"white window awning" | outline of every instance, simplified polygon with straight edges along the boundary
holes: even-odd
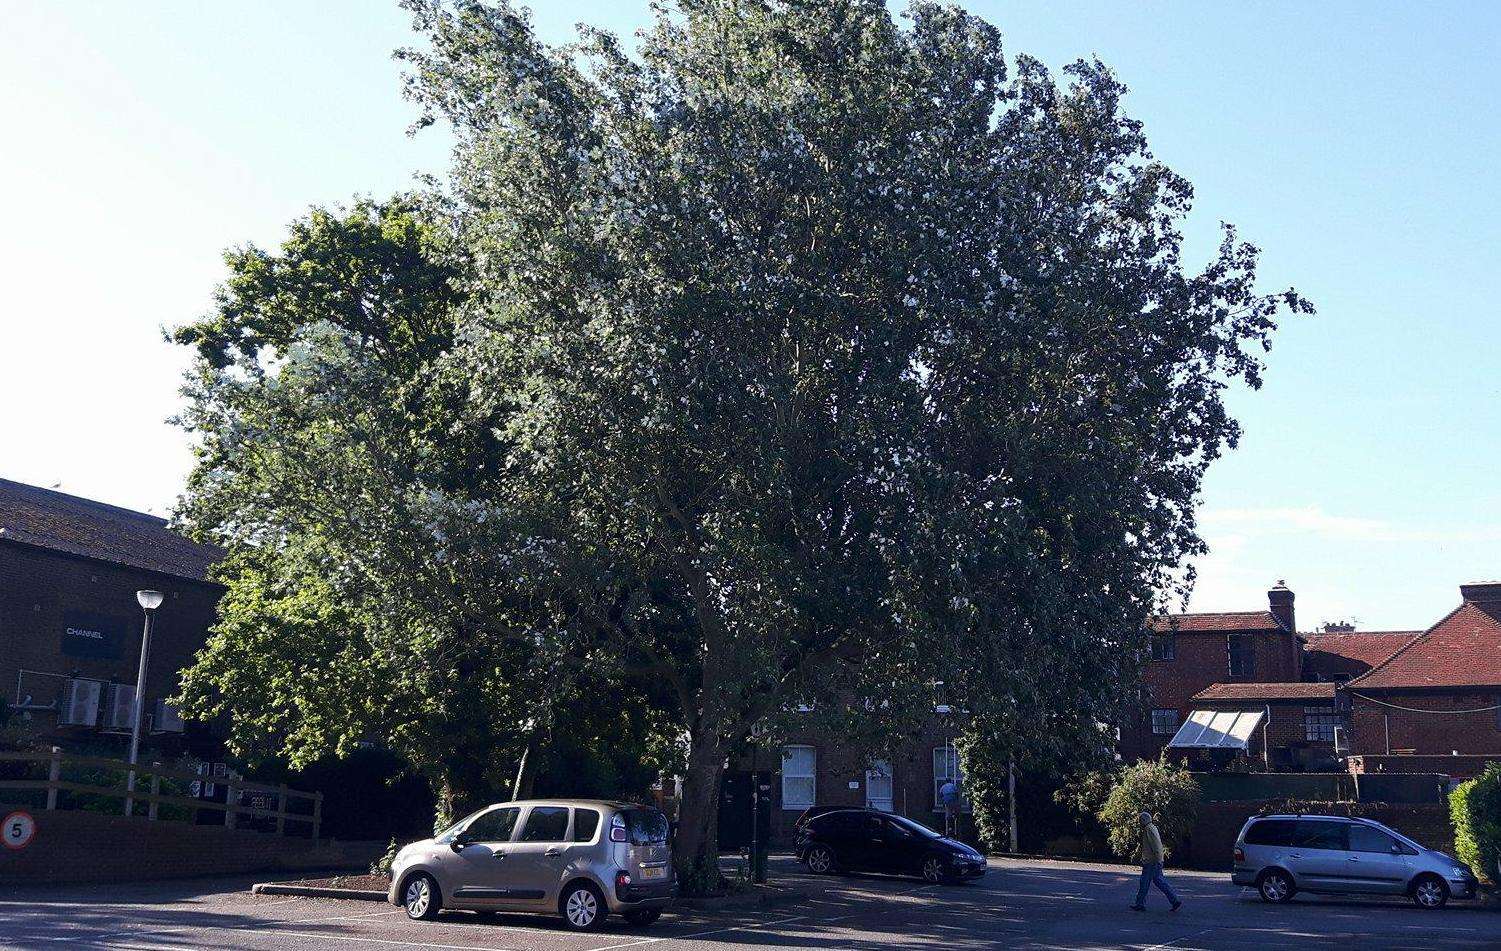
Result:
[[[1195,710],[1179,728],[1168,744],[1168,748],[1187,749],[1247,749],[1250,738],[1261,722],[1264,715],[1263,711],[1229,711]]]

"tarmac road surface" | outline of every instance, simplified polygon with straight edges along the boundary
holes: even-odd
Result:
[[[194,949],[287,949],[291,951],[389,951],[426,948],[448,951],[761,951],[768,949],[817,949],[821,951],[971,951],[975,949],[1163,949],[1501,948],[1501,912],[1459,902],[1440,912],[1424,911],[1403,900],[1299,897],[1287,906],[1265,906],[1253,892],[1233,887],[1225,874],[1169,872],[1186,905],[1174,914],[1154,891],[1143,914],[1127,910],[1136,886],[1134,870],[1118,866],[1043,861],[991,860],[989,873],[976,883],[948,887],[874,876],[816,878],[784,858],[774,860],[773,875],[806,891],[799,900],[772,908],[667,915],[652,928],[638,931],[613,918],[600,933],[577,936],[550,919],[508,915],[491,922],[464,912],[446,912],[435,922],[409,922],[400,909],[370,902],[250,895],[248,878],[105,886],[0,889],[0,948],[100,948],[163,951]]]

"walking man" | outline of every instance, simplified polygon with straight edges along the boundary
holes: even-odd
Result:
[[[1150,885],[1155,884],[1170,901],[1172,911],[1177,911],[1182,905],[1163,873],[1164,850],[1160,834],[1149,811],[1142,811],[1139,815],[1141,834],[1140,850],[1142,867],[1135,903],[1129,907],[1135,911],[1145,911],[1144,904]]]

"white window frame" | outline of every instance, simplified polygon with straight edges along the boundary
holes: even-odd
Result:
[[[960,765],[957,750],[951,743],[933,748],[932,811],[936,813],[944,812],[939,793],[944,781],[951,779],[955,780],[959,788],[960,796],[958,811],[966,813],[971,812],[971,805],[965,792],[962,769]]]
[[[886,812],[894,812],[894,788],[893,773],[890,762],[886,760],[877,760],[872,762],[865,772],[866,807]],[[874,791],[880,788],[883,783],[885,796],[874,796]]]
[[[817,749],[811,745],[790,744],[782,748],[781,792],[781,809],[800,811],[816,804],[817,794]],[[806,772],[793,771],[790,755],[794,751],[807,751],[811,763]],[[805,797],[795,781],[807,781],[807,793]]]

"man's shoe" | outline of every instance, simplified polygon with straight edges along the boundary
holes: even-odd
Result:
[[[1178,911],[1182,906],[1183,903],[1180,901],[1175,901],[1171,906],[1170,910],[1174,912]]]
[[[1139,912],[1146,911],[1143,905],[1132,904],[1134,905],[1129,906],[1131,910]]]

